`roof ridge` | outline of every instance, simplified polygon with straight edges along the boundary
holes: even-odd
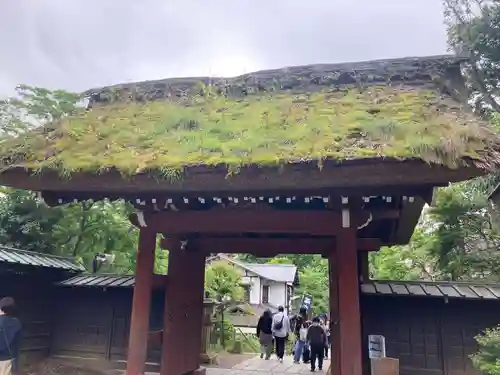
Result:
[[[117,90],[128,89],[139,86],[151,86],[164,83],[169,84],[173,84],[181,82],[195,82],[206,81],[210,82],[239,80],[247,78],[251,78],[285,71],[310,69],[327,67],[331,69],[342,71],[350,71],[354,70],[359,71],[366,70],[372,68],[380,68],[380,66],[389,66],[392,64],[404,63],[408,64],[416,62],[439,62],[452,64],[465,62],[469,58],[453,54],[439,54],[441,55],[419,56],[410,56],[357,61],[347,61],[332,63],[320,63],[312,64],[292,65],[258,70],[247,73],[234,76],[182,76],[166,77],[154,80],[125,82],[104,86],[87,89],[83,93],[84,96],[90,96],[102,93],[108,90]]]

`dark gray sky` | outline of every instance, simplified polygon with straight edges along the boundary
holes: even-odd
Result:
[[[23,83],[46,87],[78,91],[93,87],[117,83],[180,76],[213,75],[231,76],[262,69],[314,63],[326,63],[369,60],[383,58],[430,55],[447,53],[441,0],[185,0],[0,0],[0,95],[10,94],[17,84]]]

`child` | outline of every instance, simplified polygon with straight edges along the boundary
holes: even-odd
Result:
[[[310,346],[311,356],[311,371],[314,372],[316,368],[316,358],[318,362],[318,368],[321,372],[323,366],[323,362],[326,343],[327,339],[325,330],[320,324],[320,320],[317,316],[313,320],[312,325],[308,329],[306,339]]]

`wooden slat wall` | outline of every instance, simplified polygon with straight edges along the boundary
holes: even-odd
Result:
[[[478,375],[471,365],[469,357],[477,348],[473,337],[485,328],[500,324],[500,314],[494,313],[500,309],[500,300],[472,300],[384,295],[364,295],[361,297],[363,318],[363,335],[374,334],[383,334],[387,339],[387,355],[400,359],[401,375]],[[52,353],[81,357],[101,358],[115,360],[126,359],[132,295],[133,290],[128,288],[110,288],[105,291],[100,288],[65,288],[57,289],[55,327],[52,337]],[[162,293],[154,293],[152,300],[150,331],[161,329],[162,325],[163,297]],[[150,348],[148,357],[150,361],[158,362],[159,358],[158,348]],[[369,366],[363,366],[368,375]],[[365,359],[367,354],[365,347]]]
[[[469,357],[478,349],[474,337],[483,330],[500,324],[500,316],[497,312],[500,308],[500,301],[494,300],[473,300],[413,297],[377,296],[362,296],[363,326],[363,335],[378,334],[386,336],[387,356],[400,359],[400,375],[480,375],[473,367]]]
[[[51,282],[43,279],[26,276],[0,275],[0,298],[7,296],[13,297],[16,301],[18,309],[18,314],[23,326],[23,332],[21,344],[21,354],[20,363],[26,365],[37,361],[44,358],[49,355],[51,326],[52,298],[53,287]]]
[[[121,360],[126,359],[130,321],[131,305],[133,292],[133,288],[110,288],[106,289],[89,287],[59,287],[56,294],[57,306],[55,319],[57,323],[53,329],[51,354],[75,357],[108,359],[113,360]],[[153,292],[150,326],[151,331],[162,329],[164,297],[162,292]],[[149,353],[150,360],[159,361],[159,348],[150,348]]]

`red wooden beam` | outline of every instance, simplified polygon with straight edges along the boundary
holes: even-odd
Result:
[[[157,232],[172,235],[192,233],[221,234],[260,233],[299,233],[317,235],[334,235],[341,226],[341,215],[332,211],[268,211],[264,212],[245,210],[240,211],[232,210],[213,212],[209,211],[188,211],[147,213],[143,215],[148,228]],[[132,219],[133,224],[138,224],[137,219]]]
[[[168,279],[168,275],[162,275],[154,274],[153,276],[153,280],[152,285],[153,289],[158,289],[162,290],[164,289]]]
[[[335,236],[341,228],[342,220],[340,212],[331,211],[291,211],[285,210],[281,211],[237,210],[222,210],[214,211],[209,210],[205,211],[153,212],[144,213],[142,218],[134,214],[130,219],[134,225],[140,226],[145,224],[150,230],[169,235],[179,235],[191,233],[212,234],[270,233],[285,233],[307,234],[321,236]],[[352,212],[350,222],[354,228],[367,222],[370,212]],[[398,210],[390,210],[373,213],[373,219],[394,218],[400,214]]]
[[[153,284],[153,278],[154,264],[156,241],[156,232],[142,228],[139,234],[139,241],[136,264],[135,286],[133,296],[127,360],[126,375],[140,375],[144,374],[147,352],[151,295]]]
[[[179,244],[169,253],[168,271],[169,281],[165,290],[164,325],[160,374],[170,375],[193,374],[198,370],[200,364],[201,342],[201,336],[203,324],[203,313],[205,262],[205,256],[200,252],[181,251]],[[188,267],[190,272],[185,272]]]
[[[208,238],[199,238],[188,244],[188,248],[196,249],[206,254],[211,253],[249,253],[266,257],[271,257],[280,254],[328,254],[334,250],[336,246],[335,238],[221,238],[212,237]],[[381,240],[374,238],[357,238],[357,250],[362,252],[373,251],[377,251],[381,245]],[[161,240],[161,246],[167,250],[169,247],[170,239],[166,238]]]
[[[331,255],[336,257],[335,261],[337,274],[337,285],[336,289],[338,301],[337,309],[338,315],[337,317],[338,325],[336,349],[341,352],[331,357],[340,359],[340,375],[362,375],[362,342],[361,315],[359,297],[358,255],[356,251],[356,234],[354,230],[350,229],[343,229],[337,237],[337,250]],[[330,288],[336,288],[330,284]]]

